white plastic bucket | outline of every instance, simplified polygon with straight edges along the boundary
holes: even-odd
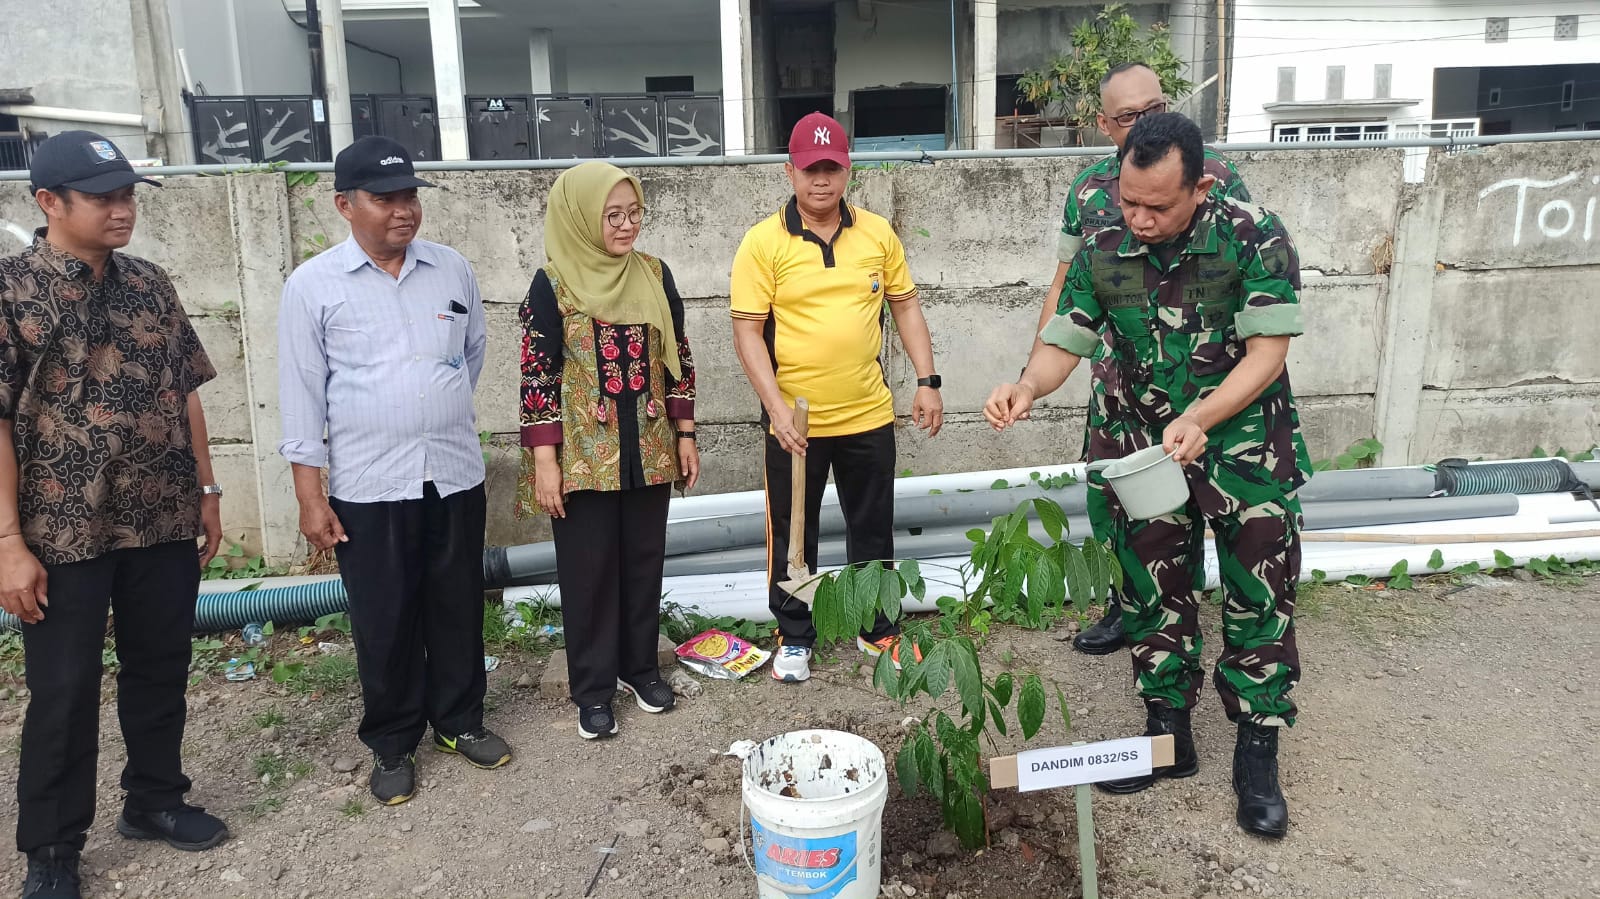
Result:
[[[760,899],[876,899],[879,893],[881,869],[881,817],[889,788],[884,755],[872,742],[852,734],[829,730],[802,730],[774,736],[759,745],[744,758],[740,841],[744,852],[743,816],[749,812],[751,849]]]
[[[1089,463],[1087,471],[1101,471],[1122,507],[1131,518],[1145,520],[1169,514],[1181,508],[1187,503],[1190,493],[1183,469],[1161,446],[1152,446],[1116,460],[1099,460]]]

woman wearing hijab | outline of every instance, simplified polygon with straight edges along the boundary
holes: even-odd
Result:
[[[550,262],[536,274],[520,312],[523,327],[521,408],[522,464],[516,511],[519,517],[544,512],[552,517],[572,701],[579,707],[579,735],[586,739],[611,736],[619,730],[610,702],[618,688],[632,694],[641,709],[655,714],[673,708],[674,696],[658,669],[657,648],[666,522],[672,484],[694,487],[700,471],[694,428],[694,375],[689,345],[683,333],[684,309],[668,268],[657,259],[632,249],[645,219],[640,181],[608,163],[588,162],[563,172],[551,189],[545,223],[545,250]]]

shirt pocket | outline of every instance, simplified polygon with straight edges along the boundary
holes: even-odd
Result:
[[[1241,355],[1234,332],[1235,305],[1240,295],[1241,281],[1236,266],[1208,268],[1203,263],[1197,267],[1194,279],[1183,288],[1180,325],[1180,331],[1188,339],[1191,348],[1189,364],[1192,372],[1198,376],[1213,375],[1231,370]]]
[[[434,313],[428,329],[430,345],[427,349],[443,363],[453,368],[460,368],[464,363],[464,350],[467,327],[470,313],[466,305],[459,300],[452,299],[444,302]]]

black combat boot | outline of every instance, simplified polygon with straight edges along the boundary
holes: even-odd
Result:
[[[1277,754],[1279,728],[1258,725],[1242,720],[1238,725],[1237,739],[1233,763],[1233,786],[1238,798],[1237,821],[1246,832],[1265,837],[1277,839],[1285,836],[1288,826],[1287,806],[1279,784]]]
[[[1170,734],[1174,737],[1174,765],[1154,768],[1150,774],[1096,783],[1098,789],[1115,794],[1127,794],[1142,791],[1161,778],[1180,778],[1194,776],[1199,770],[1191,729],[1191,713],[1189,709],[1175,709],[1155,703],[1147,703],[1147,722],[1146,737]]]
[[[1120,603],[1115,596],[1108,601],[1105,614],[1100,621],[1076,636],[1072,642],[1074,648],[1083,653],[1093,655],[1104,655],[1112,653],[1126,645],[1126,640]]]

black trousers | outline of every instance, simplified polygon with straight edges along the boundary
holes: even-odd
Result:
[[[329,499],[349,539],[335,548],[348,599],[364,707],[357,735],[378,757],[412,753],[429,725],[451,737],[482,726],[486,678],[483,662],[484,590],[482,568],[486,508],[483,484],[441,499],[433,483],[426,482],[421,500],[363,503]]]
[[[893,559],[893,496],[895,440],[892,423],[870,431],[846,436],[809,438],[806,457],[805,559],[812,573],[818,568],[818,519],[828,474],[831,469],[846,527],[847,560],[851,563]],[[778,582],[787,578],[791,511],[791,456],[770,433],[766,436],[765,472],[768,543],[769,604],[785,644],[812,647],[816,638],[809,606],[776,587]],[[880,612],[872,630],[863,635],[872,640],[899,633],[899,628]]]
[[[564,502],[566,517],[551,520],[556,552],[571,701],[581,707],[605,704],[612,699],[619,677],[640,685],[660,678],[657,656],[662,576],[671,485],[661,485],[613,491],[580,490],[566,495]]]
[[[192,784],[182,771],[181,750],[186,714],[185,694],[191,655],[191,639],[200,573],[195,542],[177,541],[151,547],[119,550],[83,562],[47,566],[49,603],[43,622],[22,625],[29,701],[23,729],[18,787],[17,846],[24,852],[61,843],[81,851],[95,812],[101,678],[108,609],[115,612],[116,651],[119,662],[117,704],[128,759],[120,779],[127,807],[137,811],[158,811],[178,807]]]

